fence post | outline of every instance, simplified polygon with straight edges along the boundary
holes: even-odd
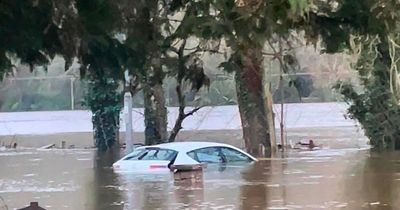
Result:
[[[132,118],[132,96],[130,91],[129,90],[130,80],[128,71],[126,69],[125,74],[125,84],[124,103],[124,107],[125,127],[125,142],[126,146],[125,151],[126,154],[132,152],[133,148],[132,129],[132,123],[133,125]]]
[[[71,105],[71,110],[72,110],[76,109],[74,107],[75,100],[74,99],[74,79],[72,76],[70,79],[70,89]]]

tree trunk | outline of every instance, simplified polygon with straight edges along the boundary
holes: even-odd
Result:
[[[175,139],[182,128],[183,121],[188,117],[192,115],[203,107],[204,106],[199,106],[194,108],[190,111],[187,113],[185,113],[186,104],[185,101],[185,97],[182,92],[182,81],[178,82],[178,86],[177,84],[176,89],[179,105],[178,112],[179,110],[178,116],[175,122],[175,124],[172,130],[171,131],[168,141],[169,142],[173,142],[176,140]]]
[[[267,116],[263,94],[263,78],[262,63],[263,59],[261,49],[253,48],[244,48],[244,49],[240,56],[236,56],[235,62],[239,68],[236,73],[235,77],[236,83],[236,88],[238,99],[238,104],[242,123],[243,133],[246,148],[249,153],[255,156],[261,157],[266,156],[270,156],[271,148],[269,127],[267,119]]]
[[[185,118],[185,114],[184,110],[186,105],[185,102],[185,98],[183,94],[182,93],[182,82],[178,81],[178,85],[176,86],[176,90],[179,103],[179,107],[178,109],[179,113],[178,114],[178,118],[177,118],[174,126],[170,134],[168,141],[171,142],[175,141],[175,139],[179,132],[182,128],[182,124]]]
[[[271,89],[271,83],[264,79],[263,83],[264,91],[264,97],[265,109],[267,120],[268,127],[270,135],[270,139],[271,151],[273,153],[277,151],[276,139],[275,124],[274,120],[275,116],[273,109],[273,103]],[[264,71],[264,76],[265,78],[266,74]]]
[[[99,151],[104,151],[112,149],[115,144],[116,142],[117,144],[117,131],[118,125],[115,114],[110,112],[105,112],[104,110],[100,110],[92,116],[92,121],[94,129],[94,134],[95,144]]]
[[[184,112],[179,111],[179,114],[174,126],[171,132],[169,137],[168,142],[174,142],[179,132],[182,128],[182,124],[185,118],[184,114],[181,114]]]
[[[146,82],[143,87],[144,98],[145,114],[144,112],[145,118],[145,145],[152,145],[161,143],[166,142],[167,138],[167,109],[165,106],[165,98],[162,83],[151,81],[155,78],[149,78],[150,80]]]

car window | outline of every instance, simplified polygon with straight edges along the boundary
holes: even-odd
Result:
[[[156,148],[148,148],[144,149],[139,149],[142,151],[136,151],[135,149],[131,156],[130,156],[124,159],[126,160],[166,160],[170,161],[176,156],[177,152],[173,150]]]
[[[172,150],[162,149],[149,149],[151,150],[147,150],[147,152],[138,159],[140,160],[172,160],[176,153],[176,152]]]
[[[124,160],[137,160],[138,157],[143,154],[146,150],[147,149],[134,149],[133,152],[128,155]]]
[[[239,151],[233,149],[231,148],[223,147],[222,146],[221,151],[225,158],[228,163],[231,162],[251,162],[252,160],[246,155]]]
[[[187,153],[189,157],[190,157],[195,160],[198,161],[198,159],[194,151],[189,152]]]
[[[188,153],[187,154],[194,159],[199,162],[204,163],[220,163],[224,162],[219,148],[217,147],[207,147],[209,148],[204,148],[195,150]]]

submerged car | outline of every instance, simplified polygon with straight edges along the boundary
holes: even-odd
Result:
[[[179,166],[202,165],[222,165],[227,166],[231,165],[233,166],[242,165],[256,161],[258,160],[242,150],[228,144],[209,142],[176,142],[172,143],[167,143],[150,146],[143,146],[135,148],[133,152],[125,156],[113,164],[114,171],[119,172],[123,171],[132,172],[170,172],[172,168]]]

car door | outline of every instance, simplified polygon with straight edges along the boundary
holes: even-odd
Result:
[[[221,151],[219,147],[207,147],[205,148],[197,149],[192,151],[188,153],[189,156],[194,159],[200,163],[211,164],[220,164],[225,162],[224,159],[224,158],[221,153]]]
[[[116,171],[142,172],[154,172],[163,171],[168,172],[170,171],[169,166],[176,156],[178,152],[173,150],[168,149],[153,147],[149,147],[147,148],[137,148],[131,153],[120,160],[113,164],[113,169]]]
[[[241,172],[243,170],[250,166],[250,164],[253,160],[245,154],[241,152],[231,148],[218,146],[219,147],[210,147],[198,149],[192,151],[187,153],[190,157],[199,162],[206,165],[204,172],[205,177],[209,177],[216,178],[223,176],[228,177],[234,177],[238,176]]]

